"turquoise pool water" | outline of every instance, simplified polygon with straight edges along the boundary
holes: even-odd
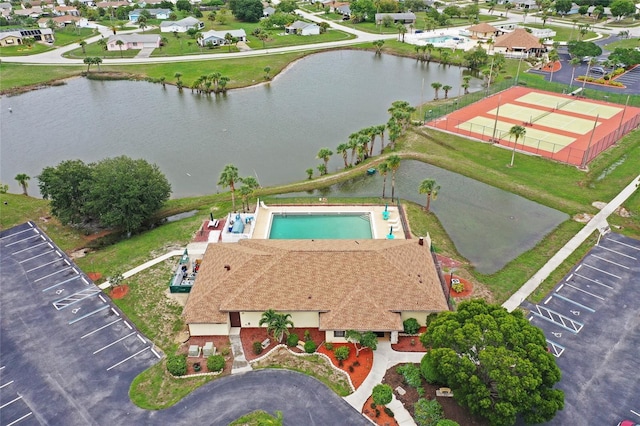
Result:
[[[372,233],[369,214],[274,214],[272,218],[271,228],[269,234],[269,239],[372,239]]]

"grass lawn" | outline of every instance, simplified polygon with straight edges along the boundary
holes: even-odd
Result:
[[[613,51],[615,48],[632,49],[640,46],[640,38],[629,38],[627,39],[622,39],[605,45],[606,49]]]
[[[526,23],[525,25],[528,27],[543,29],[550,29],[556,32],[556,36],[552,40],[561,42],[563,41],[579,40],[581,36],[578,27],[565,27],[549,25],[545,25],[534,23]],[[596,37],[597,35],[594,31],[589,31],[581,39],[586,40]]]
[[[266,412],[261,410],[258,410],[241,417],[228,425],[230,426],[264,426],[271,425],[276,426],[282,424],[282,413],[278,411],[275,412],[275,417]]]
[[[55,30],[55,41],[54,46],[63,46],[74,43],[95,35],[98,34],[97,30],[90,28],[84,28],[74,29],[71,27],[65,27],[67,28],[59,29]]]
[[[4,46],[0,47],[0,56],[27,56],[41,53],[53,50],[52,46],[46,43],[35,42],[30,46],[23,45],[9,46]]]

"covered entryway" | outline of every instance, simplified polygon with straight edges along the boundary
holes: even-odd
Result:
[[[240,313],[238,312],[229,312],[230,324],[231,327],[241,327]]]

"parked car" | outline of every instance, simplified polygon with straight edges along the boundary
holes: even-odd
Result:
[[[591,61],[592,57],[590,56],[585,56],[582,58],[582,62],[585,63],[587,63]]]
[[[637,423],[633,421],[629,420],[624,420],[620,422],[619,422],[617,426],[640,426],[640,424]]]
[[[606,74],[606,72],[604,68],[599,66],[595,66],[597,67],[593,67],[590,69],[590,73],[597,74],[602,74],[602,75]]]

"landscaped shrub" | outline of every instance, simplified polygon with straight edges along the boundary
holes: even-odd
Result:
[[[436,400],[419,399],[414,405],[414,420],[418,426],[434,426],[442,419],[443,413],[442,405]]]
[[[418,333],[420,326],[416,318],[409,318],[403,322],[404,332],[404,333],[413,335]]]
[[[376,409],[377,408],[377,404],[374,402],[373,401],[370,405],[372,409]]]
[[[423,387],[420,387],[416,388],[417,393],[420,398],[424,397],[425,393],[425,389]]]
[[[446,419],[440,419],[436,424],[436,426],[460,426],[459,423],[456,422],[452,420]]]
[[[434,313],[436,312],[432,313],[431,312],[428,316],[427,314],[425,325],[428,327],[431,322],[437,317],[438,313]]]
[[[287,338],[287,346],[292,347],[293,347],[297,346],[299,340],[299,336],[297,334],[293,333],[291,333]]]
[[[375,411],[375,416],[378,417],[379,417],[381,413],[379,409],[376,408]]]
[[[402,374],[406,383],[410,386],[415,388],[419,388],[422,384],[422,380],[419,368],[413,364],[407,364],[402,366],[397,367],[396,371],[400,374]]]
[[[394,413],[389,407],[385,407],[384,410],[384,411],[388,416],[393,418],[394,417]]]
[[[187,372],[187,368],[186,355],[172,355],[167,358],[167,369],[172,375],[177,376],[184,376]]]
[[[337,348],[336,348],[334,352],[336,359],[341,362],[345,360],[349,357],[350,352],[350,348],[347,346],[341,346]]]
[[[325,348],[329,351],[333,351],[334,347],[333,343],[329,342],[326,342],[325,344]]]
[[[457,293],[462,293],[464,290],[464,284],[460,282],[461,283],[456,283],[451,286],[453,291]]]
[[[420,371],[422,375],[427,382],[431,384],[440,383],[440,378],[437,372],[436,373],[435,363],[428,351],[423,357],[421,361],[420,367]]]
[[[372,397],[374,402],[378,405],[386,405],[392,401],[393,391],[390,385],[384,384],[379,384],[373,387],[372,393]]]
[[[220,353],[221,355],[225,357],[229,355],[230,355],[231,350],[229,346],[225,346],[221,348]]]
[[[355,367],[357,367],[361,365],[359,362],[360,361],[355,360],[357,361],[354,361],[352,365]]]
[[[223,370],[225,365],[225,360],[223,356],[221,355],[212,355],[207,358],[207,369],[211,372],[218,372]]]
[[[305,342],[304,347],[305,352],[310,354],[315,352],[317,347],[317,345],[311,340]]]
[[[309,330],[305,330],[304,334],[304,338],[305,342],[307,342],[311,340],[310,332]]]
[[[260,341],[256,341],[254,342],[253,343],[253,351],[255,355],[258,355],[262,353],[263,351],[262,344]]]

